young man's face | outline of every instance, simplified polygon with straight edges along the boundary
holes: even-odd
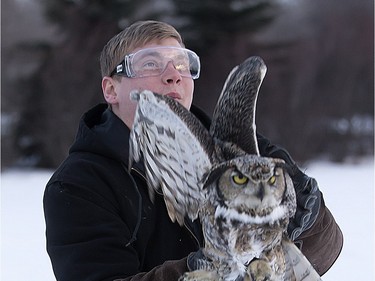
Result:
[[[182,104],[185,108],[190,109],[193,97],[194,83],[191,77],[182,76],[180,72],[176,69],[172,63],[168,63],[163,72],[156,76],[138,77],[129,78],[122,76],[116,79],[109,77],[104,77],[102,81],[102,87],[104,96],[107,102],[111,105],[113,112],[123,120],[126,125],[130,128],[132,127],[134,117],[137,104],[135,101],[130,100],[129,94],[133,90],[149,90],[163,95],[167,95],[175,99]],[[144,47],[134,49],[131,53],[134,53],[142,49],[156,47],[165,46],[182,47],[175,38],[169,38],[156,42],[151,42],[143,46]]]

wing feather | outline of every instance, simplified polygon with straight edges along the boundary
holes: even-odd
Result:
[[[130,137],[130,149],[129,168],[133,160],[139,162],[143,156],[149,188],[149,192],[152,199],[155,190],[162,190],[169,215],[172,221],[177,221],[181,226],[184,222],[184,218],[186,214],[192,219],[196,219],[200,208],[206,199],[206,193],[203,189],[204,179],[211,168],[213,161],[213,142],[209,133],[194,115],[177,102],[172,99],[147,91],[140,92],[135,91],[131,94],[133,99],[138,100],[138,105]]]
[[[287,240],[282,240],[282,247],[284,251],[286,264],[288,269],[285,273],[284,280],[293,280],[293,274],[296,281],[320,281],[322,280],[318,273],[315,270],[311,264],[298,248],[295,244]]]
[[[259,57],[254,56],[247,59],[239,65],[233,68],[226,80],[213,114],[213,118],[210,130],[212,136],[224,142],[235,144],[247,153],[259,155],[259,152],[256,135],[256,126],[255,122],[256,104],[259,90],[267,69],[263,60]],[[222,124],[226,124],[224,127]]]

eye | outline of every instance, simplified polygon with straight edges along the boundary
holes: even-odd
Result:
[[[155,55],[147,55],[145,56],[140,57],[138,56],[134,57],[131,63],[133,65],[131,65],[135,71],[149,71],[158,70],[158,69],[163,67],[163,59]]]
[[[142,69],[146,70],[155,69],[159,68],[159,63],[155,61],[148,61],[144,63],[143,62]]]
[[[242,185],[246,184],[248,182],[248,178],[242,174],[238,172],[233,172],[232,175],[232,179],[235,184]]]
[[[276,181],[276,176],[272,176],[268,181],[269,184],[274,185]]]

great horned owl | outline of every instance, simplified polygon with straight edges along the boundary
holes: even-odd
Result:
[[[255,121],[256,102],[260,86],[266,72],[266,66],[260,57],[251,57],[233,69],[227,78],[215,109],[211,126],[209,131],[186,109],[175,100],[147,91],[131,93],[132,98],[139,101],[130,138],[130,162],[140,160],[143,155],[149,187],[150,198],[153,198],[155,190],[162,189],[170,218],[183,226],[185,215],[194,221],[198,216],[202,224],[205,244],[202,250],[203,257],[197,261],[197,270],[185,273],[180,280],[257,280],[289,281],[300,280],[322,280],[307,260],[297,248],[287,237],[286,231],[290,216],[294,215],[296,204],[294,188],[283,160],[260,157],[256,136]]]

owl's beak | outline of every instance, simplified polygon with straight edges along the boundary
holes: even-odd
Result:
[[[264,197],[265,193],[265,188],[262,182],[261,182],[259,186],[259,189],[256,195],[256,197],[260,199],[260,201],[262,201]]]

